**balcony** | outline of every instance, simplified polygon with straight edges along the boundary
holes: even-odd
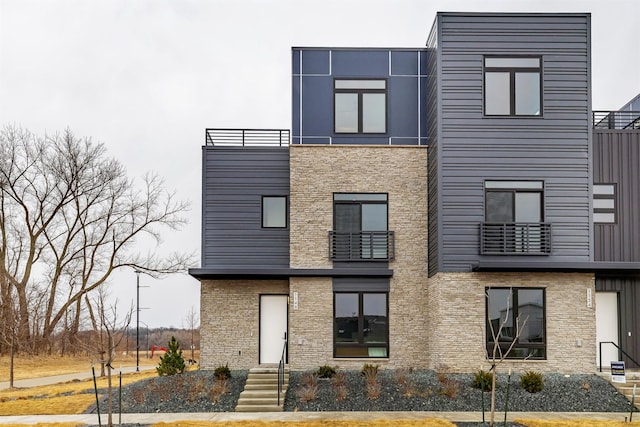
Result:
[[[480,253],[483,255],[549,255],[552,249],[551,240],[551,223],[482,223],[480,226],[481,230],[480,243]]]
[[[342,261],[346,262],[361,261],[389,261],[394,259],[395,246],[394,235],[394,231],[372,231],[350,232],[343,232],[329,231],[328,235],[329,239],[329,258],[334,261]]]
[[[593,129],[635,129],[640,129],[640,111],[593,111]]]
[[[290,131],[286,129],[225,129],[207,128],[205,132],[205,144],[213,146],[253,147],[285,147],[289,145],[290,141]]]

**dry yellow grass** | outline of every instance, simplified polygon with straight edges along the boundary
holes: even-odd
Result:
[[[361,421],[329,420],[307,421],[238,421],[229,422],[193,421],[182,421],[167,423],[161,423],[153,424],[153,427],[212,427],[217,426],[246,427],[324,427],[328,426],[333,427],[423,427],[427,426],[440,427],[455,427],[455,424],[445,420],[435,419],[426,419],[422,420],[379,420]]]
[[[82,423],[65,422],[60,423],[45,423],[27,424],[29,425],[23,424],[2,424],[2,427],[78,427],[86,425]]]
[[[16,357],[14,361],[14,380],[26,379],[65,374],[90,371],[91,368],[92,356],[53,356],[35,356],[31,357],[23,356]],[[116,368],[136,365],[136,358],[135,353],[130,353],[126,356],[119,356],[113,364]],[[0,357],[0,381],[9,381],[9,356]],[[145,353],[140,353],[139,366],[157,366],[159,362],[159,358],[157,355],[152,359],[145,357]],[[96,368],[99,372],[99,367],[97,364]]]
[[[50,397],[44,399],[24,400],[15,400],[4,402],[0,404],[0,415],[42,415],[65,414],[82,414],[95,400],[95,395],[91,394],[81,394],[77,395]]]
[[[95,401],[95,395],[91,393],[80,393],[93,390],[93,379],[24,389],[0,390],[0,415],[22,415],[83,413],[87,407]],[[156,371],[147,371],[123,375],[122,385],[125,385],[148,378],[157,376]],[[99,378],[97,382],[98,388],[107,388],[107,378]],[[116,391],[119,382],[118,377],[114,376],[112,380]],[[70,394],[69,396],[60,396],[60,394]]]
[[[531,427],[620,427],[629,426],[629,424],[622,421],[589,420],[540,420],[520,419],[516,419],[515,422]],[[635,421],[631,424],[637,425]],[[625,416],[621,413],[621,417]]]

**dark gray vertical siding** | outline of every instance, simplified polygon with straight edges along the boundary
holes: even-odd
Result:
[[[589,145],[589,100],[590,96],[589,67],[589,14],[583,14],[495,14],[469,14],[443,13],[438,16],[440,35],[438,42],[440,64],[438,80],[441,106],[437,152],[440,170],[438,178],[440,237],[439,263],[444,271],[467,271],[479,258],[479,224],[484,221],[484,180],[544,180],[545,204],[544,221],[552,223],[553,254],[542,258],[548,262],[585,261],[590,260]],[[483,55],[542,55],[543,81],[543,116],[532,118],[502,117],[483,117]],[[518,260],[541,261],[540,257],[518,258]],[[494,260],[508,261],[505,256]]]
[[[438,163],[438,108],[439,104],[438,83],[438,57],[437,42],[438,26],[436,21],[427,40],[428,51],[426,55],[427,78],[426,105],[427,135],[429,143],[427,164],[428,168],[428,270],[430,277],[440,271],[439,254],[439,245],[440,239],[438,231],[439,220],[438,215]]]
[[[595,261],[619,261],[636,262],[640,261],[640,214],[637,209],[640,204],[640,131],[626,130],[594,130],[593,134],[594,146],[594,183],[612,183],[617,184],[617,224],[595,224]]]
[[[224,147],[204,146],[203,151],[203,212],[202,227],[203,233],[202,268],[243,267],[251,268],[262,267],[289,267],[289,229],[261,229],[261,200],[263,195],[280,195],[289,196],[289,155],[287,147],[260,148]]]
[[[640,362],[640,338],[638,334],[640,330],[640,312],[638,304],[640,300],[640,277],[596,277],[596,290],[600,291],[619,292],[619,310],[620,346],[635,360]]]

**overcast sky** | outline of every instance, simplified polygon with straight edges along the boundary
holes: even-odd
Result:
[[[180,197],[191,201],[190,223],[182,232],[166,235],[162,250],[178,249],[200,252],[201,147],[206,127],[271,128],[290,128],[291,102],[291,46],[342,46],[423,47],[437,11],[591,12],[592,20],[592,89],[594,109],[617,109],[640,92],[640,0],[503,0],[438,0],[270,0],[100,0],[0,0],[0,125],[15,124],[42,135],[70,128],[77,136],[89,136],[107,146],[109,154],[125,164],[132,178],[153,170],[165,178],[168,189],[176,189]],[[141,321],[150,326],[184,326],[189,308],[199,308],[199,282],[187,276],[174,276],[161,281],[143,277],[141,293]],[[135,273],[127,270],[112,278],[112,294],[128,305],[135,299]]]

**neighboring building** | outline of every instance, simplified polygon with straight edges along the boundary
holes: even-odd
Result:
[[[514,345],[509,361],[518,369],[569,372],[594,371],[598,341],[606,341],[614,296],[620,299],[620,326],[616,340],[633,360],[640,360],[639,320],[634,313],[639,301],[640,239],[637,232],[640,216],[633,210],[640,202],[630,188],[638,188],[640,177],[634,166],[640,162],[640,131],[603,128],[591,115],[590,14],[438,13],[425,49],[346,48],[293,48],[293,99],[292,136],[288,130],[208,130],[203,155],[202,267],[189,272],[201,281],[201,366],[208,369],[224,363],[239,369],[286,360],[292,369],[310,369],[326,364],[358,369],[364,362],[389,367],[424,367],[470,372],[488,364],[487,353]],[[611,154],[635,149],[625,170]],[[616,128],[620,118],[605,119]],[[609,146],[603,140],[607,135],[616,142]],[[597,314],[596,307],[610,307]]]

